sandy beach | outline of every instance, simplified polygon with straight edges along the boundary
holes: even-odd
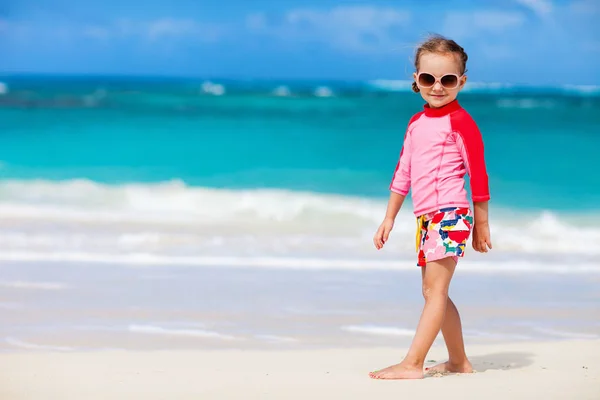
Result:
[[[368,369],[376,369],[399,359],[405,350],[396,348],[364,348],[290,351],[220,350],[132,352],[120,351],[65,353],[35,352],[0,355],[0,398],[8,400],[43,399],[232,399],[326,399],[421,398],[500,399],[600,399],[600,340],[526,343],[470,346],[470,352],[476,373],[467,375],[431,376],[415,381],[374,381],[367,377]],[[427,364],[445,359],[444,348],[438,347],[431,350]]]
[[[204,1],[88,3],[65,0],[51,7],[49,2],[15,1],[0,4],[0,400],[218,400],[222,399],[463,400],[600,400],[600,175],[597,171],[600,105],[599,41],[596,37],[600,0],[483,2],[438,2],[426,9],[423,2],[235,1],[213,6]],[[414,339],[430,284],[423,281],[415,225],[423,211],[473,203],[476,231],[472,232],[454,272],[448,293],[460,313],[462,334],[475,374],[432,374],[418,380],[372,380],[369,373],[400,362]],[[447,361],[444,339],[438,334],[427,357],[425,368]],[[391,213],[395,222],[383,249],[373,243],[374,234]],[[444,41],[416,49],[429,31],[456,36],[461,45]],[[473,248],[484,228],[489,219],[492,251],[480,253]],[[399,209],[390,206],[390,189],[406,194]],[[433,87],[412,72],[435,74]],[[439,234],[455,240],[450,221]],[[444,241],[446,257],[458,248]],[[414,78],[421,82],[418,94],[413,91]]]

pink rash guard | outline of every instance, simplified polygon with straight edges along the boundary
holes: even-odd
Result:
[[[406,196],[411,188],[414,214],[418,216],[448,207],[470,207],[465,188],[464,174],[469,174],[473,202],[486,201],[490,199],[487,174],[484,157],[484,147],[481,134],[476,124],[469,114],[455,100],[440,108],[432,108],[425,104],[424,110],[414,115],[410,120],[399,159],[390,187],[391,191]]]

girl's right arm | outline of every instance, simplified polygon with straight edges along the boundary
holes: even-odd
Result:
[[[406,196],[392,191],[390,195],[384,220],[379,227],[373,239],[374,244],[377,249],[381,249],[387,241],[390,233],[393,228],[394,222],[397,215],[404,201]]]
[[[392,191],[390,194],[390,197],[388,203],[384,220],[389,219],[394,221],[397,215],[401,208],[406,196]]]
[[[412,148],[410,134],[410,126],[420,115],[419,113],[410,120],[404,139],[398,162],[390,186],[390,195],[384,220],[377,230],[373,239],[374,244],[377,249],[381,249],[386,242],[393,227],[395,219],[410,189],[411,183],[411,171],[410,169]]]

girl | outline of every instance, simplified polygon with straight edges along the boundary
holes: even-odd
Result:
[[[412,379],[424,377],[423,367],[425,358],[441,328],[449,356],[447,363],[435,365],[430,371],[468,373],[473,371],[465,352],[460,318],[456,307],[448,295],[448,288],[459,258],[464,256],[466,243],[473,229],[472,247],[480,253],[492,248],[488,220],[488,202],[490,198],[482,138],[475,122],[459,104],[456,97],[466,82],[466,63],[468,58],[463,48],[453,41],[440,36],[433,36],[416,50],[413,92],[419,92],[425,101],[424,110],[414,115],[409,122],[398,164],[390,186],[391,193],[385,217],[373,239],[376,248],[381,249],[387,241],[397,215],[410,188],[418,227],[416,243],[418,259],[422,272],[422,286],[425,305],[410,349],[402,362],[369,374],[374,379]],[[473,204],[472,210],[464,187],[464,174],[469,174]]]

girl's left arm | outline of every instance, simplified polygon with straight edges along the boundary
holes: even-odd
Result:
[[[492,246],[490,234],[488,204],[490,197],[488,177],[484,153],[484,146],[482,136],[474,120],[466,113],[459,113],[451,119],[453,131],[457,133],[456,138],[456,142],[462,156],[470,181],[471,191],[474,208],[474,222],[472,243],[475,250],[479,252],[487,252]]]
[[[451,121],[453,130],[456,134],[456,143],[463,159],[470,181],[472,199],[474,203],[482,202],[486,202],[490,200],[490,195],[487,170],[484,153],[484,145],[482,136],[476,124],[468,114],[464,113],[458,115],[453,117]],[[481,214],[485,214],[487,220],[487,212]]]
[[[475,222],[474,222],[472,243],[475,250],[479,252],[487,252],[488,248],[492,250],[492,246],[488,215],[488,201],[482,201],[480,202],[474,202],[474,216]]]

